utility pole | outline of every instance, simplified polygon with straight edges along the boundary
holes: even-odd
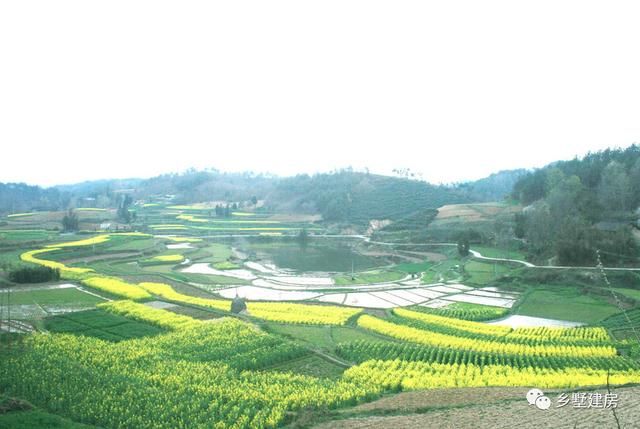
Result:
[[[3,328],[3,324],[4,318],[3,320],[4,312],[4,291],[2,291],[2,293],[0,295],[0,336],[2,333]],[[0,345],[1,347],[1,343]]]
[[[640,334],[636,330],[633,323],[629,317],[627,313],[614,290],[607,276],[602,262],[600,253],[600,249],[596,249],[597,265],[596,267],[598,268],[603,279],[614,299],[617,306],[621,311],[624,315],[626,320],[634,334],[636,340],[640,345]]]
[[[7,288],[7,301],[8,305],[7,309],[8,319],[7,325],[8,331],[8,349],[12,348],[11,347],[11,300],[10,302],[11,296],[11,285],[9,284]]]

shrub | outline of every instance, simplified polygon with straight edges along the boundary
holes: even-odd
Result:
[[[58,281],[60,278],[60,270],[57,268],[53,268],[45,266],[37,266],[33,267],[29,266],[24,266],[12,270],[9,274],[9,280],[16,283],[40,283],[52,281]]]

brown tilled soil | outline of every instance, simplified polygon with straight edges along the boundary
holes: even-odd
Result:
[[[474,209],[468,205],[446,205],[439,208],[436,220],[443,220],[453,218],[459,218],[463,217],[469,221],[476,220],[480,220],[483,218],[483,214]]]
[[[317,429],[353,429],[357,428],[376,429],[416,429],[421,428],[482,429],[533,428],[537,429],[552,428],[592,428],[605,429],[618,427],[612,409],[594,408],[576,408],[570,403],[563,407],[557,408],[557,397],[562,390],[546,393],[552,399],[552,408],[544,411],[528,404],[525,397],[527,389],[501,388],[487,388],[485,389],[445,389],[422,392],[404,393],[350,409],[344,412],[360,413],[364,415],[340,420],[334,420],[313,426]],[[640,386],[612,389],[619,397],[616,411],[620,428],[640,428]],[[592,390],[583,390],[579,392],[595,392],[603,394],[607,393],[606,387]],[[401,414],[389,416],[382,415],[391,412]],[[428,407],[437,407],[431,411]]]
[[[506,206],[502,204],[490,203],[485,203],[483,204],[467,204],[447,205],[440,207],[435,222],[443,222],[449,220],[458,221],[463,220],[469,222],[476,222],[490,220],[501,214],[505,214],[519,210],[518,206]]]
[[[398,410],[414,412],[421,409],[430,408],[493,403],[501,400],[518,399],[522,397],[523,393],[527,389],[519,388],[507,388],[483,387],[481,388],[474,388],[462,389],[456,388],[438,389],[408,392],[404,392],[394,395],[385,397],[373,402],[360,405],[347,411],[350,412],[362,412],[374,410],[378,411],[387,410]]]

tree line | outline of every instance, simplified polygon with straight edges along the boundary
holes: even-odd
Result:
[[[611,149],[589,154],[580,159],[555,163],[524,176],[514,186],[512,196],[526,206],[515,218],[515,235],[524,240],[531,255],[535,258],[542,259],[555,257],[561,265],[595,264],[596,258],[595,249],[601,249],[604,263],[615,264],[630,264],[638,258],[638,247],[632,231],[638,227],[638,207],[640,203],[640,146],[633,145],[625,149]]]

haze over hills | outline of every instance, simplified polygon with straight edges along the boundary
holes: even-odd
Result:
[[[457,185],[433,185],[423,181],[400,177],[386,176],[348,170],[312,175],[300,175],[289,177],[270,176],[251,173],[227,173],[214,170],[189,170],[182,173],[166,174],[147,179],[107,179],[45,188],[20,184],[0,184],[0,212],[8,213],[35,210],[63,210],[69,207],[93,206],[102,208],[115,207],[122,192],[130,193],[134,199],[143,199],[163,195],[173,195],[175,204],[184,204],[207,201],[246,201],[254,197],[264,201],[268,209],[276,211],[291,211],[305,213],[320,213],[326,220],[360,222],[366,219],[387,218],[396,219],[426,208],[436,208],[445,204],[500,200],[509,195],[516,180],[524,174],[524,170],[504,171],[481,180]]]
[[[625,149],[609,149],[566,161],[558,161],[536,170],[515,169],[498,172],[480,180],[450,185],[435,185],[408,177],[386,176],[347,169],[312,175],[305,174],[288,177],[250,173],[228,173],[213,169],[165,174],[146,179],[106,179],[44,188],[20,183],[0,183],[0,212],[6,213],[35,210],[62,210],[72,207],[88,206],[101,208],[116,207],[122,193],[128,193],[136,200],[171,194],[174,203],[181,204],[210,201],[229,202],[262,199],[267,210],[321,214],[326,220],[354,222],[382,218],[398,219],[420,210],[439,207],[446,204],[470,202],[501,201],[508,197],[527,205],[549,196],[553,187],[566,178],[577,177],[583,189],[579,189],[580,199],[572,206],[589,211],[585,216],[592,221],[601,220],[603,208],[607,212],[629,210],[638,206],[640,199],[640,166],[636,165],[640,150],[635,144]],[[609,189],[616,195],[611,205],[605,199]],[[608,182],[602,183],[603,174]]]
[[[640,203],[640,147],[633,145],[625,149],[609,149],[566,161],[559,161],[533,171],[519,169],[499,172],[478,181],[446,186],[435,185],[405,177],[391,177],[348,169],[328,173],[282,177],[249,173],[227,173],[214,170],[189,170],[182,173],[161,175],[147,179],[120,179],[93,181],[47,188],[17,184],[0,184],[0,211],[7,213],[30,211],[63,210],[80,207],[113,208],[121,207],[126,195],[130,201],[151,201],[159,198],[176,205],[209,202],[218,205],[250,205],[263,212],[319,215],[323,222],[363,232],[374,222],[382,222],[377,233],[410,241],[456,241],[465,233],[472,242],[495,244],[501,235],[515,236],[526,249],[531,259],[540,262],[552,260],[563,265],[591,265],[595,263],[595,249],[601,249],[605,262],[623,265],[635,259],[638,248],[634,234],[638,234],[638,207]],[[448,221],[442,229],[439,222],[431,224],[438,214],[437,209],[447,205],[504,201],[521,205],[516,209],[509,209],[499,216],[492,214],[495,224],[477,223],[471,218],[460,217],[456,228]]]

